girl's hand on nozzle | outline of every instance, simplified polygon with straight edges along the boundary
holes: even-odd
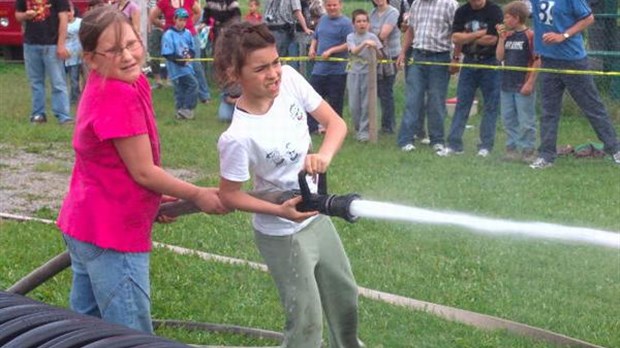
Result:
[[[232,211],[221,202],[219,196],[219,191],[217,188],[209,187],[201,187],[197,196],[193,201],[202,211],[208,214],[226,214]]]
[[[302,196],[297,196],[288,200],[287,200],[281,204],[281,214],[277,215],[281,217],[295,222],[301,222],[309,218],[318,214],[318,211],[305,212],[301,212],[296,209],[297,204],[302,202]]]
[[[325,173],[330,164],[331,159],[324,155],[318,153],[316,154],[310,154],[306,156],[304,168],[309,175],[313,175],[319,173]]]

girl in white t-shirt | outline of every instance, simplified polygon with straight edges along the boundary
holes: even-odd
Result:
[[[298,188],[297,174],[303,169],[312,175],[325,172],[345,138],[347,130],[344,122],[299,73],[290,67],[281,65],[273,36],[264,24],[253,25],[245,22],[235,24],[224,30],[216,44],[214,59],[217,79],[224,85],[239,84],[242,92],[236,104],[231,125],[221,136],[218,143],[220,158],[220,198],[227,208],[252,212],[256,243],[277,286],[286,316],[283,347],[318,348],[321,344],[324,310],[329,326],[330,347],[362,347],[357,337],[358,315],[357,287],[346,255],[338,235],[330,219],[315,212],[298,212],[295,207],[302,197],[292,198],[280,205],[252,197],[242,190],[243,183],[252,177],[255,191],[286,191]],[[317,153],[307,154],[312,144],[306,121],[307,111],[326,128],[324,140]]]

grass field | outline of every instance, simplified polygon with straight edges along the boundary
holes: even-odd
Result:
[[[353,224],[334,219],[352,264],[359,285],[404,296],[492,315],[539,327],[608,347],[620,347],[620,253],[614,249],[513,236],[496,237],[455,227],[363,220]],[[360,144],[349,138],[329,169],[330,190],[335,193],[359,192],[364,198],[445,211],[458,211],[490,217],[522,221],[539,221],[620,231],[620,168],[608,159],[560,158],[552,169],[535,171],[522,164],[501,162],[503,138],[499,122],[496,149],[488,159],[474,157],[479,117],[474,117],[465,135],[465,155],[442,159],[423,146],[412,153],[401,153],[395,145],[395,136],[382,136],[378,144]],[[233,324],[280,331],[284,320],[270,276],[249,268],[202,261],[198,257],[181,256],[162,249],[154,249],[151,266],[154,317]],[[360,303],[360,335],[368,347],[552,347],[544,342],[527,339],[502,331],[485,331],[363,298]],[[161,138],[164,166],[190,169],[200,173],[199,185],[217,185],[218,161],[215,144],[226,125],[216,121],[216,104],[198,106],[196,121],[184,122],[173,120],[172,90],[167,88],[153,93]],[[154,240],[212,253],[261,262],[253,242],[249,214],[236,213],[221,217],[198,215],[184,217],[174,224],[155,226]],[[71,129],[50,123],[36,127],[28,124],[30,94],[22,66],[0,64],[0,143],[33,151],[44,146],[70,152]],[[32,222],[21,223],[0,220],[0,289],[5,289],[39,265],[64,249],[59,232],[52,226]],[[234,345],[273,345],[277,342],[228,335],[199,333],[163,328],[156,333],[185,342]],[[597,140],[588,123],[569,106],[560,126],[559,144],[578,144]],[[54,305],[66,306],[71,274],[65,271],[28,295]],[[403,87],[401,82],[396,87],[398,110],[403,108]],[[56,212],[44,208],[32,215],[54,219]]]

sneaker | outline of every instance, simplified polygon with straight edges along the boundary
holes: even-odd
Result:
[[[190,120],[193,119],[194,119],[194,110],[190,109],[186,109],[186,113],[187,111],[185,118]]]
[[[415,146],[413,144],[409,143],[401,147],[401,151],[406,152],[410,152],[414,150],[415,150]]]
[[[420,142],[421,144],[428,145],[430,144],[430,139],[427,137],[426,137],[420,140]]]
[[[460,155],[464,153],[462,150],[458,151],[455,150],[449,147],[445,147],[442,151],[438,151],[436,154],[441,157],[448,157],[454,155]]]
[[[444,151],[444,145],[439,143],[432,145],[433,152],[434,150],[437,153]]]
[[[72,118],[63,118],[65,119],[59,120],[59,124],[62,125],[71,125],[75,123],[74,119]]]
[[[477,156],[485,158],[490,154],[489,150],[484,148],[482,148],[478,151]]]
[[[184,120],[188,119],[189,113],[190,110],[186,109],[178,109],[176,113],[175,118],[179,120]]]
[[[151,87],[151,90],[161,89],[163,86],[164,85],[160,82],[156,82],[152,84],[151,83],[150,89]]]
[[[541,157],[539,157],[530,164],[530,168],[535,169],[544,169],[552,166],[553,164],[552,162],[548,162],[548,161]]]
[[[617,152],[612,155],[613,160],[615,163],[620,165],[620,151]]]
[[[36,115],[32,115],[30,118],[30,122],[35,124],[46,123],[47,121],[45,114],[40,114]]]

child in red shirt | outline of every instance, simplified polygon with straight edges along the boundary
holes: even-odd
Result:
[[[262,21],[262,16],[259,9],[260,7],[260,1],[258,0],[250,0],[249,3],[249,13],[244,17],[245,21],[249,22],[253,24],[260,24]]]

